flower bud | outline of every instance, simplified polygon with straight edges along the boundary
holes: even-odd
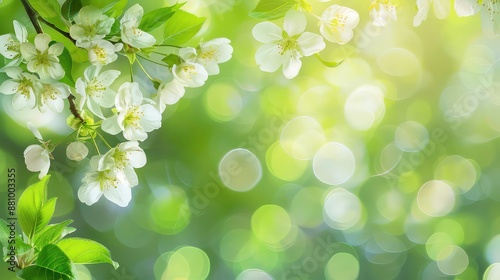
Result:
[[[85,144],[81,142],[73,142],[68,145],[68,146],[66,150],[66,154],[67,156],[70,160],[79,161],[83,160],[87,156],[89,151]]]

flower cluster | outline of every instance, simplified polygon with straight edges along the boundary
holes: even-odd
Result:
[[[256,25],[252,31],[254,38],[258,41],[264,43],[257,51],[255,57],[257,63],[262,71],[269,72],[274,72],[282,66],[283,73],[286,78],[291,79],[298,75],[302,64],[300,58],[304,56],[306,57],[321,52],[326,46],[323,38],[331,42],[339,44],[346,44],[353,38],[353,29],[359,24],[359,14],[353,9],[335,4],[327,8],[319,19],[319,30],[322,36],[309,32],[305,32],[307,22],[304,14],[299,11],[289,10],[284,17],[284,28],[282,29],[273,23],[269,22],[263,22]]]
[[[152,11],[145,23],[143,19],[149,16],[138,3],[125,11],[121,17],[104,12],[110,10],[86,5],[68,19],[67,33],[58,27],[54,30],[73,40],[74,46],[66,46],[59,42],[52,42],[50,35],[42,31],[38,23],[33,22],[36,30],[40,30],[33,42],[29,42],[26,28],[14,20],[14,34],[0,35],[0,52],[8,61],[2,70],[9,78],[0,85],[0,92],[12,96],[12,107],[18,110],[35,108],[44,113],[47,109],[57,113],[63,112],[65,98],[69,101],[71,114],[66,121],[74,131],[56,144],[43,140],[42,135],[30,122],[28,126],[40,144],[27,147],[24,154],[28,171],[39,172],[39,179],[48,174],[54,148],[71,137],[75,139],[67,146],[66,155],[70,160],[80,161],[88,157],[89,153],[86,143],[91,143],[95,148],[96,154],[90,157],[90,169],[83,178],[78,194],[79,199],[87,205],[92,205],[103,195],[109,200],[124,208],[131,201],[131,188],[140,184],[134,169],[143,167],[146,163],[146,154],[139,145],[148,138],[148,133],[161,127],[162,114],[166,107],[175,103],[185,94],[185,88],[201,87],[210,76],[219,74],[219,64],[230,60],[233,51],[228,38],[218,38],[200,43],[196,48],[157,43],[157,38],[148,32],[160,26],[154,17],[161,15],[164,24],[168,24],[168,18],[173,16],[181,5],[177,5]],[[69,48],[85,50],[88,64],[81,75],[73,76]],[[149,75],[141,60],[160,65],[169,73],[167,78],[157,79]],[[121,77],[123,72],[112,68],[120,56],[131,63],[129,81]],[[136,63],[150,80],[148,85],[134,81],[133,67]],[[126,141],[112,146],[107,142],[105,133],[112,135],[122,134]],[[157,87],[155,92],[145,91],[152,86]],[[103,144],[109,149],[101,152]],[[185,12],[181,13],[186,16],[196,17]],[[166,58],[176,58],[165,63]],[[172,50],[169,54],[162,49]]]
[[[340,45],[349,43],[354,35],[354,30],[360,22],[359,13],[351,8],[335,4],[326,8],[320,16],[315,14],[312,10],[312,5],[305,0],[290,1],[286,0],[277,0],[271,4],[264,0],[260,0],[256,8],[251,15],[257,18],[271,20],[284,18],[283,29],[269,21],[258,23],[252,31],[255,40],[265,44],[256,51],[255,59],[261,70],[265,72],[275,72],[282,66],[283,75],[289,80],[297,76],[302,65],[301,58],[313,55],[317,56],[322,63],[329,67],[336,67],[339,63],[326,62],[317,54],[326,48],[323,38],[330,42]],[[483,28],[486,34],[491,36],[500,35],[500,1],[492,0],[477,1],[473,0],[455,0],[454,4],[457,16],[469,16],[481,12],[483,20]],[[371,2],[368,8],[371,22],[375,26],[385,26],[398,18],[397,11],[401,1],[397,0],[370,0]],[[413,20],[413,26],[420,26],[426,18],[432,7],[437,18],[442,19],[446,18],[450,12],[451,2],[447,0],[416,0],[417,12]],[[319,31],[322,36],[306,31],[306,14],[310,14],[318,21]],[[171,90],[177,86],[173,84],[166,90]],[[323,3],[331,0],[318,0]]]

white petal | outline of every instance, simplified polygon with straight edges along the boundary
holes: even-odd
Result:
[[[102,195],[103,194],[100,188],[100,186],[99,182],[92,182],[94,183],[82,185],[79,189],[78,192],[78,197],[80,201],[90,206],[98,201]]]
[[[285,15],[284,24],[284,29],[287,34],[291,37],[297,35],[301,33],[305,30],[307,24],[305,15],[299,12],[292,9],[288,11]]]
[[[145,104],[141,106],[142,112],[143,110],[144,115],[140,122],[145,132],[149,132],[159,128],[161,127],[161,115],[157,109],[153,106],[149,104]]]
[[[90,99],[87,99],[87,106],[90,111],[97,116],[102,119],[106,119],[105,118],[100,107],[98,103],[96,103],[92,98],[88,98]]]
[[[41,177],[46,175],[50,166],[50,160],[48,152],[40,145],[31,145],[26,148],[24,152],[25,162],[28,170],[34,172],[40,171],[42,176]]]
[[[196,49],[191,47],[187,47],[179,49],[179,51],[178,55],[185,61],[189,62],[193,62],[196,60],[197,54]]]
[[[309,56],[313,54],[317,53],[323,50],[326,46],[322,36],[309,32],[303,32],[305,33],[301,34],[297,40],[301,54],[304,56]]]
[[[104,196],[110,201],[118,205],[118,206],[125,207],[127,206],[131,199],[131,188],[127,186],[121,185],[123,184],[118,184],[116,188],[111,187],[103,191],[104,192]]]
[[[282,34],[282,29],[273,23],[269,22],[262,22],[258,24],[252,29],[252,33],[255,39],[260,42],[265,43],[269,43],[278,41],[282,39],[283,39]]]
[[[448,0],[434,0],[433,2],[434,12],[437,18],[439,19],[443,19],[447,17],[449,13],[450,9],[450,1]]]
[[[28,41],[27,40],[28,34],[26,28],[21,24],[18,21],[14,20],[13,23],[16,36],[20,43]]]
[[[478,12],[480,6],[478,5],[477,4],[476,0],[455,0],[454,5],[454,6],[456,13],[459,17],[463,17],[470,16]]]
[[[106,87],[111,85],[115,80],[116,78],[120,76],[121,72],[117,70],[108,70],[103,72],[99,75],[98,76],[96,80]]]
[[[39,131],[31,122],[28,122],[27,125],[32,134],[34,135],[36,139],[43,140],[43,139],[40,132]]]
[[[418,11],[414,18],[413,23],[414,26],[420,26],[422,22],[426,19],[430,8],[430,0],[417,0]]]
[[[295,77],[299,72],[302,64],[300,59],[298,55],[291,55],[285,59],[283,67],[283,72],[284,76],[288,79],[291,79]]]
[[[260,66],[260,70],[267,72],[275,72],[283,63],[283,58],[279,52],[279,48],[277,44],[265,44],[258,49],[255,55],[256,63]]]
[[[52,45],[51,45],[48,50],[48,54],[52,55],[57,56],[61,55],[64,49],[64,45],[61,43],[56,43]]]
[[[13,80],[5,80],[0,86],[0,92],[4,94],[9,95],[17,93],[17,89],[20,83]]]
[[[144,130],[143,128],[131,126],[129,125],[123,130],[123,134],[124,138],[128,140],[132,140],[143,141],[147,139],[147,134]]]
[[[34,40],[34,43],[36,47],[39,51],[44,52],[46,51],[51,40],[51,37],[48,35],[44,33],[45,34],[37,34]],[[59,44],[61,44],[60,42]]]
[[[115,135],[122,131],[122,130],[118,123],[117,119],[117,115],[113,115],[113,116],[104,120],[101,127],[103,130],[104,131],[110,134]]]
[[[183,97],[185,92],[185,89],[183,84],[175,80],[173,81],[165,84],[161,84],[158,89],[158,94],[160,99],[162,103],[170,105],[177,103],[179,99]]]

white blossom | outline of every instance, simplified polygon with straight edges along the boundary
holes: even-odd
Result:
[[[230,40],[226,38],[216,38],[209,41],[200,43],[197,52],[196,58],[194,62],[202,65],[206,70],[209,75],[215,75],[219,74],[220,70],[218,64],[224,63],[231,59],[233,51],[233,49],[230,44]]]
[[[396,5],[390,0],[372,0],[370,7],[370,16],[373,22],[373,25],[378,26],[386,26],[389,20],[395,21],[397,20]]]
[[[500,35],[500,1],[494,0],[485,0],[481,1],[473,0],[455,0],[454,7],[456,12],[458,16],[462,17],[466,16],[470,16],[479,12],[481,13],[481,17],[483,30],[485,34],[492,37]]]
[[[172,105],[176,103],[184,96],[185,90],[185,86],[182,82],[177,79],[173,79],[173,80],[167,83],[162,83],[158,88],[158,100],[161,104]],[[166,107],[162,106],[160,108],[160,112],[163,112]]]
[[[35,108],[37,98],[34,92],[39,90],[41,86],[39,82],[37,77],[33,75],[28,73],[22,72],[21,68],[15,66],[11,66],[3,69],[7,75],[11,78],[3,82],[0,86],[0,92],[9,95],[14,95],[12,100],[12,104],[13,108],[17,110],[21,110],[25,108]]]
[[[104,156],[100,158],[98,165],[98,170],[101,171],[109,170],[113,169],[117,178],[125,184],[132,186],[138,185],[138,179],[134,169],[143,167],[147,161],[146,156],[142,148],[139,147],[139,143],[136,141],[129,141],[127,142],[121,143],[116,147],[109,150]]]
[[[123,43],[118,43],[114,44],[108,41],[104,40],[94,40],[90,45],[88,49],[88,58],[90,63],[97,66],[103,66],[113,62],[119,57],[115,52],[119,52],[123,47]]]
[[[15,37],[10,34],[5,34],[0,36],[0,52],[5,58],[13,60],[5,66],[19,65],[22,60],[20,49],[21,44],[27,42],[27,38],[28,34],[26,28],[21,24],[15,20],[13,22],[15,34]]]
[[[70,36],[76,40],[76,46],[84,48],[89,48],[94,40],[102,39],[109,34],[115,19],[107,16],[103,14],[101,10],[93,6],[86,6],[81,8],[78,14],[74,18],[75,24],[70,27]]]
[[[69,86],[63,83],[51,79],[41,80],[42,84],[39,96],[39,102],[38,107],[41,113],[46,112],[47,108],[56,113],[62,112],[64,105],[64,100],[71,94]]]
[[[418,11],[414,18],[413,23],[414,26],[420,26],[424,20],[426,20],[430,9],[432,4],[435,16],[439,19],[443,19],[447,17],[449,13],[450,9],[450,0],[417,0]]]
[[[51,156],[48,144],[43,142],[43,139],[39,131],[30,123],[28,123],[28,127],[39,142],[44,145],[31,145],[26,148],[24,152],[25,163],[29,171],[34,172],[40,172],[38,177],[41,179],[46,176],[50,167],[50,160]]]
[[[94,114],[103,119],[105,118],[100,107],[111,108],[114,104],[116,93],[111,89],[109,87],[121,73],[117,70],[108,70],[100,73],[101,67],[93,66],[89,66],[84,72],[84,77],[78,78],[75,85],[76,93],[80,95],[82,98],[80,102],[80,109],[83,109],[83,105],[87,105],[88,109]]]
[[[37,34],[34,41],[34,44],[27,42],[21,44],[20,50],[23,58],[27,61],[27,67],[30,72],[35,72],[39,75],[41,79],[50,78],[57,80],[61,79],[65,73],[59,61],[58,56],[62,54],[65,46],[61,43],[55,43],[48,47],[51,40],[50,36],[46,34]]]
[[[142,104],[144,99],[142,93],[139,88],[139,85],[135,82],[131,83],[125,82],[119,89],[115,99],[116,114],[109,118],[105,119],[102,125],[102,129],[107,132],[114,135],[123,132],[123,136],[128,140],[133,140],[144,141],[147,137],[147,132],[157,129],[161,126],[161,114],[152,104]]]
[[[276,72],[280,66],[283,65],[283,73],[286,78],[291,79],[295,77],[299,72],[302,64],[300,58],[304,56],[310,56],[323,50],[326,46],[321,36],[310,32],[304,32],[306,25],[306,19],[304,15],[296,11],[291,10],[285,15],[284,26],[283,30],[273,23],[269,22],[263,22],[256,25],[252,31],[254,38],[258,41],[264,43],[257,51],[255,57],[257,63],[262,71],[269,72]]]
[[[151,47],[157,40],[150,34],[138,28],[142,18],[144,12],[142,7],[138,4],[135,4],[126,11],[124,15],[120,21],[121,27],[121,38],[123,42],[133,47],[140,48],[144,48]]]
[[[91,169],[84,177],[82,181],[83,183],[78,192],[78,197],[84,204],[91,205],[98,201],[102,195],[110,201],[122,207],[126,207],[131,199],[131,186],[124,183],[117,179],[116,174],[113,169],[101,171],[98,170],[98,165],[99,161],[103,156],[99,155],[91,158],[90,165]]]
[[[353,30],[359,23],[360,18],[358,13],[353,9],[335,4],[327,8],[323,13],[320,20],[320,32],[324,38],[331,42],[341,44],[345,44],[349,42],[353,37]]]

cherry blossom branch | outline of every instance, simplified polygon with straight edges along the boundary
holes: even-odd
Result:
[[[29,18],[37,33],[39,34],[43,33],[43,31],[41,27],[37,17],[38,15],[27,1],[28,0],[21,0],[21,2]]]
[[[61,30],[38,15],[38,14],[28,2],[27,0],[20,0],[31,22],[35,29],[38,34],[42,34],[43,30],[38,20],[42,21],[43,23],[57,31],[69,39],[75,44],[76,41],[72,38],[71,38],[69,34]],[[74,102],[75,98],[74,95],[69,95],[68,99],[71,113],[77,118],[83,122],[84,120],[79,113]]]
[[[69,103],[69,109],[72,114],[77,118],[83,122],[81,123],[85,122],[85,121],[80,114],[77,108],[76,109],[76,105],[74,102],[75,98],[76,99],[74,95],[70,94],[67,99],[68,99]]]

